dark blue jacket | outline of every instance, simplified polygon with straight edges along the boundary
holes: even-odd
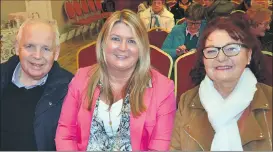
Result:
[[[68,85],[71,80],[73,76],[71,73],[61,68],[57,62],[55,61],[52,68],[48,74],[48,77],[46,82],[44,92],[37,104],[35,111],[35,115],[33,124],[35,135],[37,147],[38,151],[43,151],[47,150],[54,151],[56,150],[55,146],[55,142],[54,140],[57,126],[59,118],[64,97],[67,95]],[[11,80],[14,71],[16,67],[19,62],[18,56],[12,56],[7,62],[0,65],[1,77],[1,100],[3,93],[3,91]]]

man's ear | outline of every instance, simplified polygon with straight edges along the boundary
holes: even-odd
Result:
[[[59,56],[60,50],[60,46],[58,46],[60,45],[56,46],[55,50],[54,59],[56,62]]]
[[[19,55],[19,43],[17,39],[15,42],[15,52],[18,57]]]

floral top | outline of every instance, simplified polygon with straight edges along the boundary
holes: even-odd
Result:
[[[87,148],[87,151],[114,151],[112,150],[119,151],[132,151],[130,133],[130,110],[129,95],[128,92],[123,103],[121,111],[121,121],[118,128],[117,133],[112,136],[108,135],[105,130],[103,121],[98,117],[98,113],[99,101],[100,98],[97,99],[94,111],[92,120],[92,124],[90,128],[90,135]]]

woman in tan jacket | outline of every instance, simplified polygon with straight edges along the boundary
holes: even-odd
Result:
[[[210,151],[225,151],[260,150],[272,151],[272,87],[263,84],[263,68],[262,55],[259,49],[259,44],[255,36],[250,33],[249,27],[244,21],[231,17],[222,17],[216,19],[209,23],[203,33],[198,50],[199,58],[198,63],[191,73],[193,81],[198,85],[181,96],[178,109],[175,120],[175,126],[172,136],[170,150]]]

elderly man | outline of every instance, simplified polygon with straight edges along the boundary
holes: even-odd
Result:
[[[26,151],[43,150],[55,150],[55,143],[54,141],[56,129],[60,113],[64,97],[67,93],[68,85],[73,76],[73,75],[60,67],[56,61],[58,58],[60,50],[59,35],[58,31],[50,22],[36,19],[30,19],[23,23],[19,30],[16,40],[15,48],[16,52],[16,56],[11,57],[6,63],[1,64],[0,69],[1,67],[1,150],[8,150],[17,151],[22,150]]]
[[[160,27],[166,30],[167,31],[171,31],[174,25],[174,21],[173,14],[165,8],[165,0],[152,0],[152,6],[140,13],[140,17],[148,30],[155,27]]]
[[[192,3],[185,12],[185,18],[186,18],[185,22],[179,25],[176,25],[168,35],[164,42],[162,46],[162,50],[163,50],[167,53],[175,60],[179,56],[197,47],[197,43],[203,29],[206,23],[204,19],[204,11],[205,11],[203,6],[197,3]]]

